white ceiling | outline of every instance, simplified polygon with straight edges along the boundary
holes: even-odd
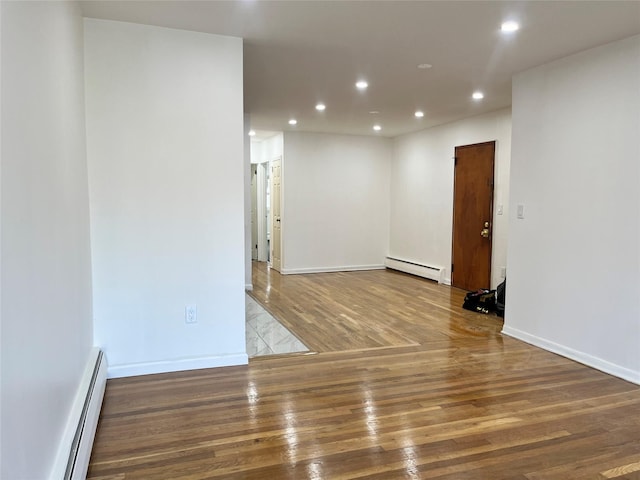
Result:
[[[184,29],[244,38],[244,78],[245,112],[250,114],[252,128],[262,130],[289,130],[394,136],[509,106],[511,102],[511,79],[514,74],[567,55],[640,33],[640,1],[318,1],[276,1],[254,0],[228,1],[99,1],[81,2],[84,16]],[[509,37],[500,33],[500,23],[509,19],[520,21],[521,29]],[[370,82],[365,93],[356,91],[354,84],[360,77]],[[486,98],[478,102],[471,99],[473,90],[483,90]],[[318,113],[314,107],[319,100],[327,104],[326,112]],[[424,110],[425,117],[419,120],[413,116],[416,109]],[[374,122],[384,127],[380,134],[372,131]],[[430,63],[432,68],[424,70],[416,68],[420,63]],[[299,121],[296,127],[286,123],[293,116]]]

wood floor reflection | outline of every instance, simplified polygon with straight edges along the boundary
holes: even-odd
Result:
[[[256,264],[253,296],[316,353],[252,359],[248,366],[154,375],[109,381],[89,471],[88,479],[482,479],[640,479],[640,388],[636,386],[500,334],[500,319],[464,311],[459,307],[464,292],[403,274],[381,271],[282,276]]]

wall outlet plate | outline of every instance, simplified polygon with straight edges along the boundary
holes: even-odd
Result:
[[[185,305],[185,323],[190,324],[197,323],[197,307],[195,304]]]

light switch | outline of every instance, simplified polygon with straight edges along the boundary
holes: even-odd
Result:
[[[497,215],[503,215],[503,205],[501,204],[500,203],[497,207]]]
[[[520,219],[524,219],[524,205],[522,204],[518,204],[517,207],[517,218]]]

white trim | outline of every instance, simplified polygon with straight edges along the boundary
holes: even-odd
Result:
[[[176,359],[163,361],[118,365],[110,366],[108,372],[108,378],[116,378],[152,374],[173,372],[189,370],[241,365],[248,365],[248,355],[245,353],[230,354],[207,357],[199,357]]]
[[[245,291],[253,291],[253,284],[245,284]]]
[[[50,478],[52,480],[58,480],[66,478],[77,479],[84,479],[87,473],[93,442],[97,426],[106,384],[107,374],[107,363],[104,354],[99,364],[97,363],[100,357],[100,348],[94,347],[91,351],[78,387],[58,450]],[[67,478],[66,473],[74,447],[74,440],[77,431],[80,435],[75,455],[73,469]],[[88,399],[86,416],[82,416]],[[94,373],[97,368],[97,372],[94,383]]]
[[[322,267],[297,268],[291,269],[282,269],[280,273],[284,275],[293,274],[327,273],[351,271],[380,270],[387,268],[383,265],[354,265],[352,266]]]
[[[504,325],[502,333],[509,336],[578,362],[606,373],[623,379],[636,384],[640,385],[640,371],[632,370],[612,363],[602,359],[557,343],[536,336],[512,327]]]

